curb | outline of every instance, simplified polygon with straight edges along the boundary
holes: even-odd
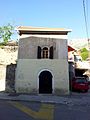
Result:
[[[0,100],[16,101],[33,102],[44,103],[57,104],[72,105],[90,105],[90,97],[85,97],[85,96],[81,98],[66,97],[65,96],[61,97],[63,96],[41,96],[29,95],[17,94],[13,94],[1,93],[0,96]]]

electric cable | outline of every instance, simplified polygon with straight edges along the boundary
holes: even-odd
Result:
[[[83,5],[84,15],[85,21],[86,33],[87,39],[89,39],[88,33],[88,29],[87,16],[89,14],[86,15],[86,11],[85,0],[83,0]],[[88,7],[87,9],[88,11]],[[87,14],[88,12],[87,10]],[[88,6],[88,5],[87,4],[87,6]]]

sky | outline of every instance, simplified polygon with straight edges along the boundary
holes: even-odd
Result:
[[[10,23],[15,26],[25,26],[42,27],[59,28],[65,28],[72,29],[72,33],[71,31],[68,35],[69,39],[81,38],[85,38],[87,37],[86,33],[85,22],[83,4],[83,0],[0,0],[0,26],[6,25],[9,23]],[[90,37],[90,12],[89,14],[90,8],[90,0],[85,0],[85,3],[89,3],[86,6],[87,19],[88,25],[88,29],[89,39]]]

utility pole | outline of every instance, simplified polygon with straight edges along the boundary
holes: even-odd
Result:
[[[88,54],[89,60],[89,64],[90,62],[90,39],[88,37],[88,44],[89,56]]]
[[[88,35],[88,0],[83,0],[84,19],[85,19],[86,35],[87,36],[87,41],[88,41],[88,50],[89,50],[89,56],[88,55],[89,59],[90,59],[90,39],[89,39],[89,35]],[[86,5],[87,5],[87,11],[86,11]],[[87,12],[87,15],[86,12]],[[89,63],[90,63],[90,60]],[[86,3],[87,2],[87,3]],[[85,4],[86,3],[86,4]]]

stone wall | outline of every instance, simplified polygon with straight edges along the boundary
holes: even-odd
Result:
[[[18,51],[18,46],[4,46],[0,48],[0,64],[7,65],[12,64],[10,63],[16,64]]]
[[[18,51],[18,46],[4,46],[0,48],[0,82],[2,82],[0,85],[0,91],[13,92],[14,92],[14,89],[15,75],[16,64]]]
[[[16,68],[16,64],[12,64],[11,62],[11,64],[6,66],[6,92],[15,92],[15,74]]]
[[[0,65],[0,91],[5,91],[5,85],[6,81],[5,83],[6,75],[6,66],[4,65]]]

